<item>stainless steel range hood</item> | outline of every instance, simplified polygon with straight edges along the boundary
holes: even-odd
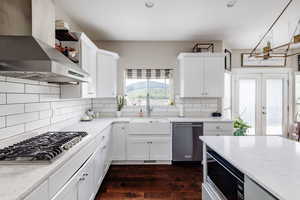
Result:
[[[54,6],[51,13],[49,12],[54,1],[42,0],[1,0],[0,3],[0,23],[0,75],[18,78],[47,82],[64,84],[89,81],[89,74],[83,70],[78,66],[53,47],[39,39],[42,39],[46,38],[53,42],[54,47],[54,34],[55,28],[54,23],[55,19]],[[44,25],[48,23],[48,27]],[[13,13],[10,9],[14,11]]]
[[[88,81],[88,73],[85,72],[80,68],[74,64],[61,53],[54,48],[39,40],[31,36],[0,36],[0,75],[4,76],[8,76],[18,78],[28,79],[47,82],[65,83],[74,82],[81,82]]]

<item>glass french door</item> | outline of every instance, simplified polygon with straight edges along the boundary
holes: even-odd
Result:
[[[247,134],[252,135],[286,135],[287,131],[288,107],[288,76],[285,74],[242,74],[236,76],[235,83],[234,110],[235,116],[239,116],[251,126]]]

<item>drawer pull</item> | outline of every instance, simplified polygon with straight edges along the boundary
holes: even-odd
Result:
[[[86,177],[90,174],[87,173],[84,173],[83,176]]]
[[[85,181],[85,178],[81,177],[80,179],[79,177],[79,181]]]

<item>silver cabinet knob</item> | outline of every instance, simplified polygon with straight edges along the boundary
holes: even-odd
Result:
[[[79,178],[79,181],[84,181],[85,179],[86,178],[83,177]]]

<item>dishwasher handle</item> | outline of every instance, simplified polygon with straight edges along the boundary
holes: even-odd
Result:
[[[203,123],[174,123],[174,127],[203,127]]]

